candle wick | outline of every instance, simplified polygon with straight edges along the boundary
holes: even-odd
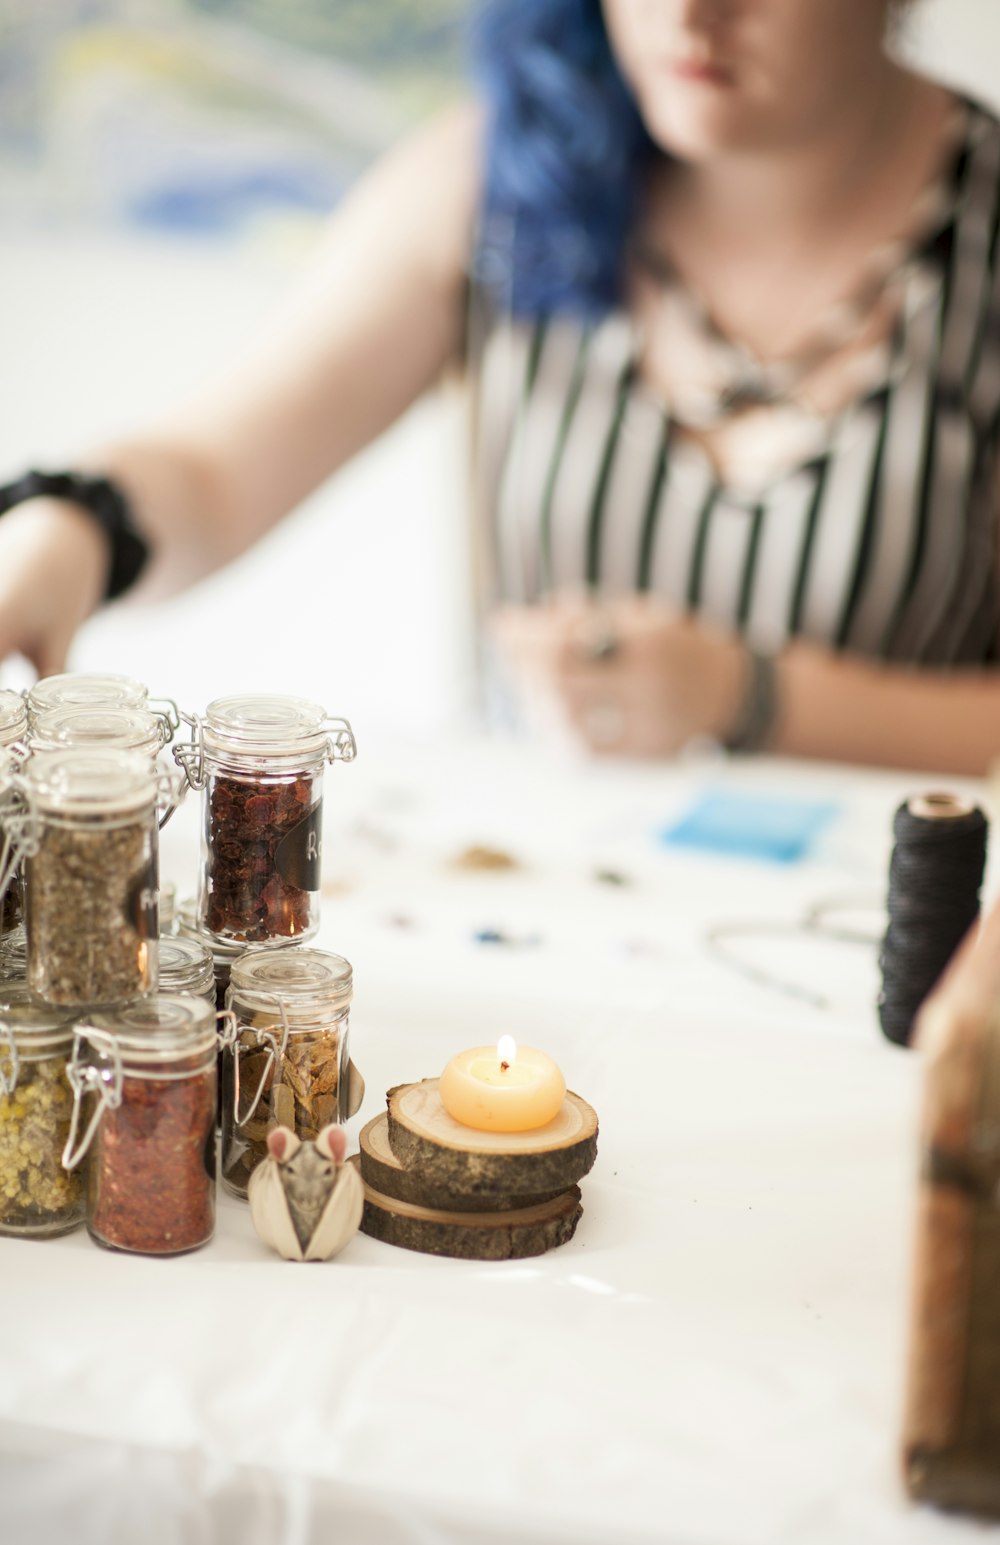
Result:
[[[501,1071],[506,1072],[509,1068],[510,1064],[506,1061],[501,1061],[500,1065]]]

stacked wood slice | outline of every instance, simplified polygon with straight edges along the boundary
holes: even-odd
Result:
[[[356,1159],[366,1188],[362,1231],[380,1240],[424,1253],[480,1260],[500,1260],[538,1255],[571,1239],[582,1211],[578,1182],[590,1171],[597,1154],[597,1114],[588,1103],[569,1092],[558,1115],[543,1127],[522,1133],[484,1132],[460,1124],[447,1113],[440,1099],[437,1078],[395,1087],[387,1095],[388,1111],[369,1122],[360,1134],[360,1152]]]

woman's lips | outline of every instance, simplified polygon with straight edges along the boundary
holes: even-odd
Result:
[[[669,67],[671,73],[684,80],[720,86],[732,84],[732,73],[723,65],[702,59],[675,59],[670,62]]]

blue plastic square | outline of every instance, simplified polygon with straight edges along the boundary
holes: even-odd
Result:
[[[672,825],[659,834],[663,844],[706,851],[725,856],[758,859],[779,863],[791,863],[806,855],[817,836],[839,812],[839,807],[831,802],[741,793],[724,790],[708,790]]]

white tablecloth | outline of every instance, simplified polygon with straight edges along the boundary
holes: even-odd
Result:
[[[258,1243],[244,1205],[222,1197],[216,1239],[204,1250],[172,1261],[113,1255],[80,1233],[52,1242],[0,1241],[0,1538],[8,1545],[220,1542],[361,1545],[499,1545],[499,1541],[669,1542],[673,1545],[873,1545],[972,1538],[978,1526],[906,1504],[896,1475],[920,1062],[881,1040],[874,1009],[875,948],[809,938],[796,925],[817,901],[884,902],[892,813],[902,794],[928,781],[779,763],[581,767],[483,743],[371,750],[329,779],[322,944],[351,958],[357,977],[351,1048],[369,1089],[351,1133],[379,1110],[387,1086],[438,1073],[453,1051],[508,1031],[549,1051],[600,1115],[599,1161],[583,1185],[584,1213],[574,1241],[542,1258],[489,1265],[422,1257],[359,1236],[336,1262],[301,1267],[280,1261]],[[705,786],[836,801],[840,812],[807,860],[786,866],[672,850],[656,834]],[[164,876],[193,888],[198,813],[192,800],[164,835]],[[750,981],[706,948],[706,933],[721,922],[775,926],[726,945],[793,991]],[[462,873],[449,860],[471,843],[505,847],[522,863],[511,873]],[[615,887],[594,878],[598,868],[618,870],[630,883]],[[476,942],[480,930],[499,930],[509,943]]]

